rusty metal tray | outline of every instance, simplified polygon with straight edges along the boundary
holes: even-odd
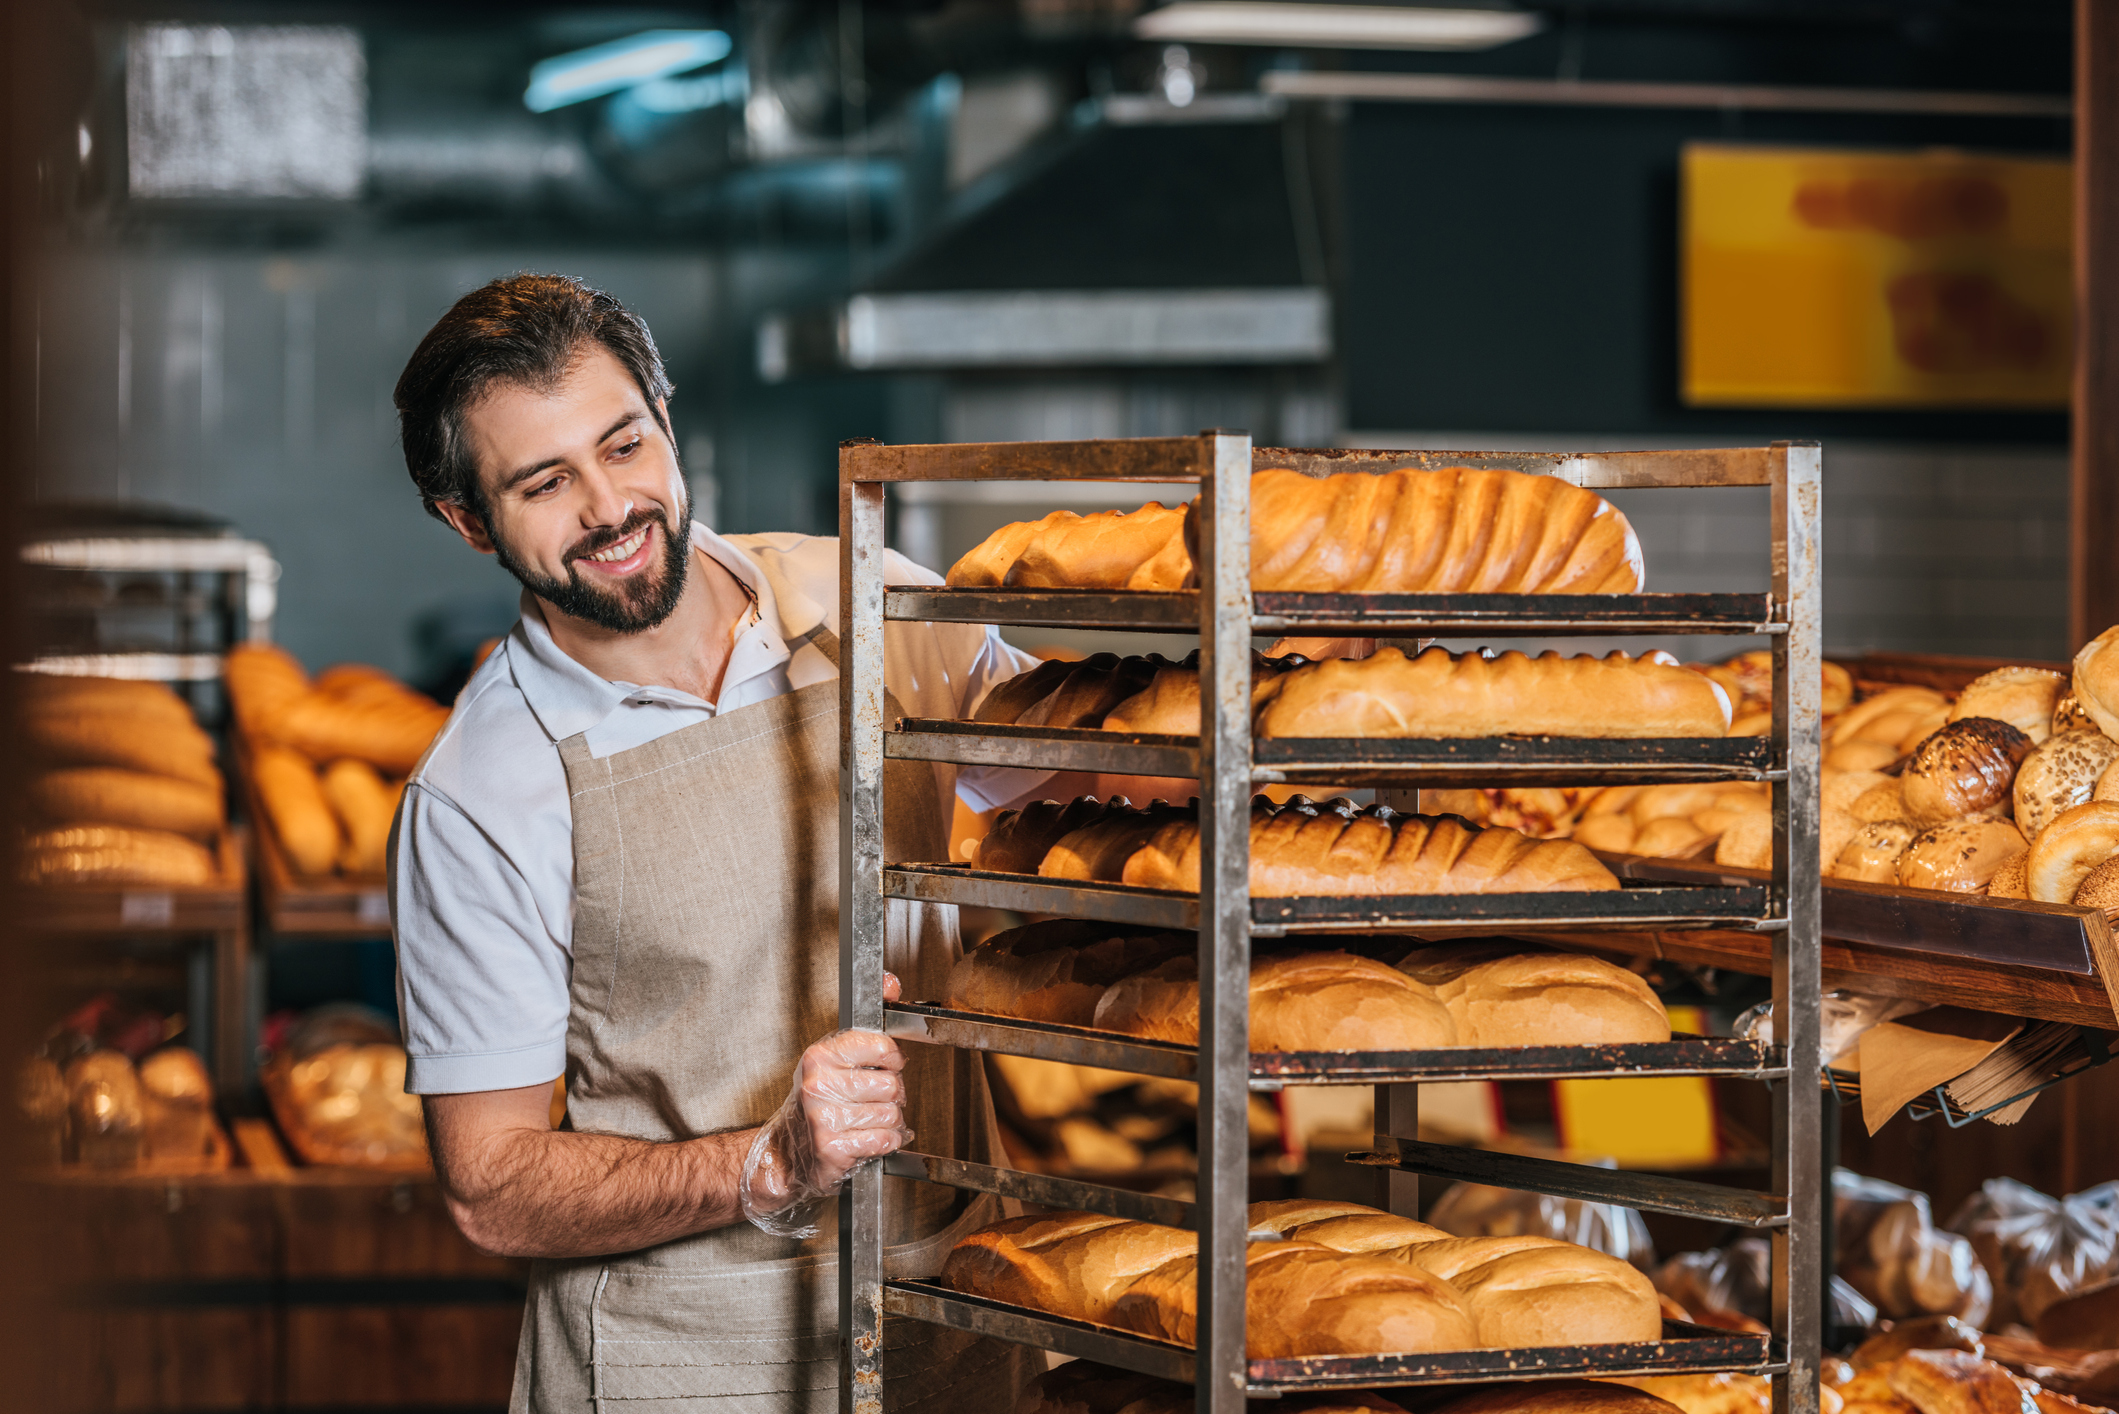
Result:
[[[1780,777],[1771,740],[1765,737],[1616,739],[1504,736],[1478,739],[1272,738],[1254,742],[1252,781],[1262,784],[1481,786],[1533,784],[1594,785],[1621,783],[1772,780]],[[1197,736],[1111,732],[1098,729],[1033,727],[907,717],[883,737],[887,758],[1198,779],[1200,766]]]
[[[1781,1368],[1768,1336],[1730,1332],[1666,1320],[1662,1340],[1639,1343],[1450,1352],[1248,1360],[1246,1393],[1265,1396],[1311,1391],[1507,1381],[1524,1378],[1643,1375],[1731,1371],[1772,1374]],[[1195,1381],[1196,1369],[1192,1347],[957,1292],[929,1280],[894,1280],[882,1286],[885,1312],[1047,1349],[1185,1383]]]
[[[1685,885],[1624,881],[1619,890],[1445,895],[1252,898],[1252,937],[1409,932],[1425,936],[1564,930],[1729,928],[1770,930],[1780,924],[1768,914],[1768,887],[1763,883]],[[926,902],[963,904],[1179,930],[1198,930],[1200,905],[1197,894],[1116,884],[1056,880],[942,864],[896,864],[881,870],[884,896]]]
[[[1721,593],[1534,595],[1500,594],[1353,594],[1272,592],[1253,594],[1253,630],[1259,633],[1337,633],[1454,636],[1479,633],[1520,635],[1693,634],[1772,635],[1786,632],[1786,622],[1768,593]],[[954,589],[923,586],[885,586],[885,620],[1007,624],[1016,626],[1197,634],[1200,621],[1196,591],[1126,591],[1075,589]]]
[[[1687,1036],[1663,1042],[1570,1047],[1458,1048],[1400,1052],[1253,1052],[1250,1058],[1250,1089],[1269,1092],[1288,1084],[1424,1083],[1484,1079],[1616,1078],[1645,1075],[1713,1075],[1737,1079],[1774,1080],[1786,1075],[1777,1049],[1757,1041]],[[1193,1045],[1142,1039],[1093,1028],[1012,1018],[914,1002],[897,1002],[884,1006],[887,1033],[902,1039],[1086,1065],[1144,1075],[1191,1079],[1198,1073]]]

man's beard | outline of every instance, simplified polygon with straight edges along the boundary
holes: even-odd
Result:
[[[566,614],[614,633],[635,634],[658,627],[674,612],[686,583],[689,557],[689,520],[682,518],[674,531],[660,510],[636,510],[617,528],[579,541],[566,555],[567,578],[559,579],[540,574],[513,555],[505,542],[488,528],[499,562],[534,594]],[[608,589],[586,582],[574,562],[624,541],[650,522],[660,527],[664,549],[660,573],[635,576]]]

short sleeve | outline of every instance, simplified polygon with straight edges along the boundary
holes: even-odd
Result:
[[[553,936],[534,891],[504,849],[445,797],[415,781],[408,786],[391,842],[390,902],[397,953],[400,1016],[409,1057],[406,1090],[419,1094],[448,1094],[513,1089],[550,1082],[564,1073],[570,973],[568,938]]]

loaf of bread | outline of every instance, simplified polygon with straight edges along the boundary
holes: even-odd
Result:
[[[1641,976],[1610,962],[1583,954],[1527,951],[1515,942],[1486,941],[1419,947],[1397,962],[1397,968],[1432,990],[1448,1010],[1455,1025],[1459,1045],[1475,1047],[1562,1046],[1665,1042],[1671,1038],[1670,1022],[1664,1006]]]
[[[1687,1414],[1684,1410],[1656,1394],[1614,1382],[1579,1380],[1552,1380],[1488,1386],[1434,1407],[1429,1414]]]
[[[1909,821],[1924,828],[1969,818],[1997,819],[2010,812],[2012,787],[2019,765],[2032,750],[2031,739],[2010,724],[1989,718],[1966,718],[1950,724],[1928,736],[1914,749],[1900,780]]]
[[[1674,1406],[1683,1414],[1772,1414],[1771,1384],[1765,1377],[1733,1372],[1719,1372],[1710,1374],[1629,1377],[1605,1382],[1637,1390]],[[1820,1403],[1820,1414],[1841,1414],[1838,1396],[1831,1392],[1829,1377],[1825,1382]]]
[[[47,765],[116,767],[191,781],[218,790],[223,786],[211,738],[197,725],[188,706],[172,690],[158,683],[120,684],[121,688],[150,688],[150,692],[47,689],[25,693],[21,722],[24,740],[33,758]],[[45,679],[68,684],[82,679]]]
[[[1255,1052],[1324,1051],[1408,1051],[1453,1046],[1458,1040],[1448,1012],[1429,990],[1392,967],[1342,952],[1308,952],[1255,958],[1250,970],[1250,1049]],[[1116,980],[1098,1002],[1093,1023],[1097,1028],[1153,1039],[1196,1045],[1199,1034],[1199,985],[1196,953],[1180,953],[1153,969]]]
[[[2061,812],[2092,799],[2100,779],[2119,759],[2119,743],[2092,727],[2053,733],[2025,757],[2018,768],[2012,788],[2013,816],[2027,838],[2035,839]]]
[[[988,723],[1063,728],[1095,728],[1103,725],[1107,712],[1143,689],[1169,661],[1158,655],[1121,658],[1116,654],[1100,653],[1079,662],[1057,664],[1063,671],[1049,672],[1055,665],[1048,662],[993,689],[975,715],[975,720]]]
[[[1553,477],[1502,470],[1448,469],[1308,477],[1282,468],[1256,472],[1251,482],[1252,580],[1255,591],[1390,593],[1633,593],[1641,587],[1642,559],[1638,542],[1626,518],[1601,497]],[[1178,589],[1195,582],[1196,517],[1152,503],[1133,513],[1103,512],[1085,517],[1066,512],[1003,527],[951,568],[946,581],[953,587]]]
[[[408,776],[449,717],[449,709],[373,667],[346,664],[326,671],[311,684],[297,660],[271,645],[246,645],[230,650],[224,672],[238,725],[252,745],[269,744],[291,747],[319,765],[345,757],[364,762],[391,776]]]
[[[1536,840],[1504,827],[1479,830],[1454,817],[1403,816],[1382,807],[1319,810],[1299,795],[1278,809],[1256,808],[1252,817],[1250,884],[1253,897],[1360,896],[1606,890],[1619,888],[1617,878],[1583,846],[1570,840]],[[1126,863],[1123,883],[1197,893],[1200,876],[1199,834],[1195,816],[1162,825]]]
[[[27,673],[15,677],[24,716],[54,716],[107,715],[197,728],[192,710],[185,700],[166,684],[142,680]]]
[[[1480,1343],[1494,1349],[1653,1341],[1661,1338],[1661,1306],[1651,1281],[1630,1263],[1576,1244],[1539,1236],[1455,1238],[1410,1246],[1396,1255],[1451,1283],[1462,1294],[1476,1320]]]
[[[1038,1021],[1087,1026],[1093,1023],[1096,1006],[1110,985],[1123,977],[1159,965],[1173,955],[1197,948],[1194,934],[1135,933],[1113,925],[1058,919],[1000,932],[965,953],[952,968],[947,1001],[949,1007]]]
[[[1336,1200],[1294,1199],[1259,1201],[1248,1206],[1248,1230],[1254,1240],[1264,1238],[1306,1241],[1348,1253],[1394,1252],[1414,1244],[1448,1239],[1450,1234],[1428,1224],[1368,1206]]]
[[[274,835],[294,872],[306,876],[330,875],[345,844],[343,832],[324,792],[316,767],[303,755],[287,747],[260,745],[253,748],[248,761],[251,778]]]
[[[1195,1235],[1179,1229],[1079,1212],[1007,1219],[968,1235],[952,1248],[939,1279],[945,1286],[970,1294],[1080,1320],[1109,1323],[1113,1307],[1133,1284],[1145,1274],[1197,1250]]]
[[[1923,1414],[2021,1414],[2029,1400],[2006,1369],[1968,1351],[1923,1349],[1910,1351],[1887,1367],[1885,1373],[1892,1390],[1913,1404]]]
[[[2037,1316],[2034,1327],[2038,1340],[2049,1346],[2077,1350],[2119,1350],[2119,1280],[2107,1280],[2097,1284],[2079,1289],[2048,1304]]]
[[[1611,738],[1721,737],[1731,724],[1731,708],[1720,686],[1677,665],[1665,655],[1637,660],[1616,652],[1602,658],[1544,653],[1533,659],[1513,650],[1491,657],[1429,648],[1410,660],[1397,648],[1383,647],[1366,659],[1336,659],[1309,665],[1287,675],[1257,718],[1260,737],[1328,738],[1473,737],[1516,735]]]
[[[1307,1241],[1252,1242],[1246,1249],[1246,1346],[1251,1359],[1474,1349],[1478,1343],[1473,1319],[1452,1284],[1417,1267],[1385,1257],[1343,1254]],[[1114,1304],[1109,1323],[1146,1335],[1189,1345],[1196,1340],[1197,1256],[1188,1252],[1140,1276]]]
[[[972,865],[981,871],[1034,874],[1052,847],[1069,834],[1105,819],[1131,818],[1141,814],[1123,797],[1115,796],[1108,802],[1086,795],[1064,805],[1053,801],[1034,802],[1015,810],[1001,811],[973,854]]]
[[[24,839],[20,870],[22,879],[29,884],[128,885],[195,888],[213,883],[218,873],[212,853],[195,840],[169,832],[102,825],[82,825],[34,832]]]
[[[233,646],[224,657],[223,676],[238,727],[252,741],[270,740],[270,726],[297,700],[310,690],[308,675],[299,662],[283,649],[271,644],[247,643]]]
[[[336,861],[340,870],[349,875],[381,875],[386,869],[388,839],[402,787],[387,783],[372,765],[352,759],[340,759],[323,768],[321,790],[342,831],[344,842]]]
[[[69,767],[37,773],[28,780],[27,797],[35,813],[52,824],[106,824],[174,833],[205,841],[213,839],[226,821],[222,793],[217,787],[146,772],[108,767]]]
[[[1102,817],[1059,838],[1036,868],[1042,877],[1111,883],[1124,882],[1124,870],[1150,837],[1169,824],[1194,818],[1192,809],[1155,801],[1142,811],[1106,812]]]

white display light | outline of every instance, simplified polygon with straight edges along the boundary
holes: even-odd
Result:
[[[1543,29],[1545,20],[1537,14],[1503,10],[1317,3],[1300,0],[1179,0],[1139,17],[1133,28],[1137,37],[1154,41],[1336,48],[1385,48],[1427,50],[1474,50],[1491,48],[1527,37]]]
[[[683,73],[722,60],[733,50],[731,36],[719,30],[654,30],[553,57],[533,66],[522,102],[533,112],[545,112]]]

